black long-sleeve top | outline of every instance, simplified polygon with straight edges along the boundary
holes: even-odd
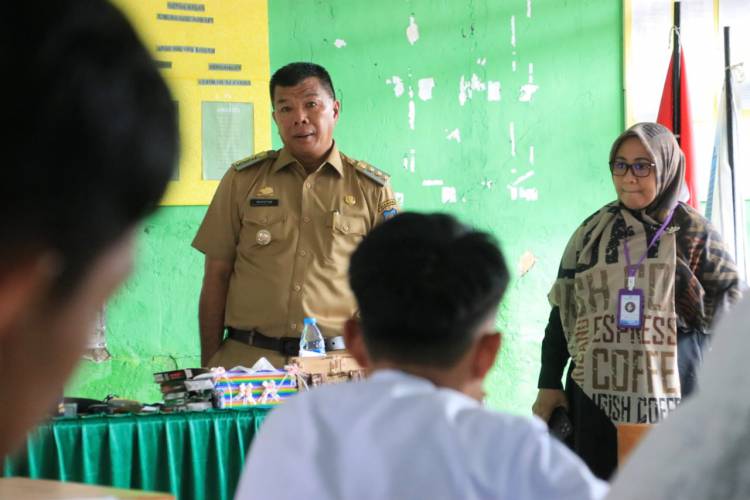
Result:
[[[541,368],[538,383],[538,388],[543,389],[563,389],[562,375],[570,357],[568,350],[560,315],[559,309],[556,305],[551,310],[542,345],[541,356]]]

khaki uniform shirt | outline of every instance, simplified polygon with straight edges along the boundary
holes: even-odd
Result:
[[[356,161],[340,153],[335,146],[317,171],[307,175],[303,167],[284,149],[263,153],[234,164],[223,177],[193,243],[194,247],[209,257],[234,262],[234,268],[230,278],[224,324],[240,329],[256,328],[263,334],[274,337],[300,336],[304,316],[315,317],[324,337],[339,335],[344,322],[356,312],[355,301],[348,284],[349,257],[365,234],[385,219],[396,214],[397,206],[386,174],[363,162]]]

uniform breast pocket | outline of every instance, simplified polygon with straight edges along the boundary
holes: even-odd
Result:
[[[349,258],[352,253],[367,232],[367,221],[363,216],[351,215],[346,215],[336,212],[332,216],[330,227],[326,227],[329,232],[329,245],[330,250],[326,256],[326,260],[330,263],[338,265],[348,266]]]
[[[287,238],[286,231],[286,223],[287,217],[280,214],[271,214],[258,211],[259,212],[247,214],[243,217],[242,224],[242,232],[239,245],[240,247],[240,252],[247,253],[254,255],[262,254],[267,255],[274,255],[280,253],[284,250]]]

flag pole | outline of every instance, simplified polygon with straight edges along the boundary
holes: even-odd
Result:
[[[673,41],[672,64],[672,82],[673,118],[672,122],[673,128],[673,132],[679,144],[681,145],[681,131],[680,114],[681,104],[680,100],[681,78],[680,53],[681,49],[680,42],[680,1],[674,1],[673,28]]]
[[[727,141],[727,159],[731,174],[732,198],[732,210],[734,234],[737,235],[736,193],[734,167],[734,150],[733,105],[733,92],[731,81],[730,35],[730,26],[724,26],[724,49],[725,75],[725,94]],[[738,236],[735,236],[735,255],[738,255]]]

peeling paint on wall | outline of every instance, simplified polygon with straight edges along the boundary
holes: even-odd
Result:
[[[517,185],[526,180],[536,174],[533,170],[532,170],[517,178],[513,183],[514,186]]]
[[[394,194],[396,201],[401,209],[404,209],[405,198],[404,193],[400,192],[394,192]]]
[[[415,130],[415,126],[416,110],[414,100],[414,94],[413,90],[411,86],[409,86],[409,97],[408,118],[409,126],[411,130]]]
[[[518,272],[521,277],[527,274],[532,268],[536,262],[536,257],[531,251],[527,250],[520,257],[518,263]]]
[[[431,78],[423,78],[418,81],[418,95],[421,100],[426,101],[432,98],[432,91],[435,85],[434,78],[430,77]]]
[[[536,188],[527,188],[516,186],[507,185],[508,190],[509,188],[511,200],[515,201],[519,199],[529,201],[534,201],[538,200],[538,192]]]
[[[393,85],[394,95],[399,98],[404,92],[404,85],[400,77],[396,76],[387,79],[385,84]]]
[[[509,127],[509,137],[511,148],[511,156],[514,157],[516,156],[516,152],[515,131],[515,126],[514,122],[510,122]]]
[[[484,92],[487,88],[487,84],[481,80],[481,79],[477,74],[473,73],[470,79],[466,79],[465,75],[461,75],[459,83],[459,94],[458,98],[461,106],[465,105],[466,101],[472,99],[474,92]]]
[[[520,188],[519,192],[519,196],[524,199],[528,201],[534,201],[538,200],[538,190],[535,188],[528,189]]]
[[[443,204],[450,203],[456,203],[456,188],[447,186],[442,188],[441,193],[441,201]]]
[[[419,37],[419,29],[417,24],[416,24],[414,16],[410,16],[409,21],[409,25],[406,30],[406,35],[410,45],[414,45],[418,41]]]
[[[507,186],[510,192],[511,200],[516,200],[520,199],[528,201],[536,201],[538,198],[538,190],[535,188],[526,188],[519,185],[530,178],[535,175],[535,171],[531,170],[520,176]]]
[[[512,52],[513,59],[511,64],[512,70],[515,73],[517,69],[517,63],[516,59],[517,53],[515,49],[516,47],[516,39],[515,20],[515,16],[511,16],[510,22],[511,32],[511,46],[514,50]]]
[[[465,81],[464,77],[462,74],[459,84],[459,91],[458,98],[460,106],[464,106],[466,102],[470,95],[470,83]]]
[[[445,137],[449,140],[454,140],[459,143],[461,142],[461,138],[460,131],[457,127]]]
[[[422,186],[427,187],[443,186],[444,182],[443,180],[439,179],[427,179],[422,181]]]
[[[341,39],[336,39],[334,43],[335,47],[338,48],[342,48],[346,46],[347,44],[345,40]]]
[[[501,101],[501,85],[499,81],[487,81],[487,95],[488,101]]]
[[[519,92],[519,96],[518,100],[521,102],[527,102],[531,101],[534,94],[539,88],[539,86],[534,84],[524,84],[521,88]]]
[[[519,92],[519,102],[530,102],[534,94],[539,88],[539,86],[533,83],[533,64],[529,62],[528,69],[528,83],[522,86]]]
[[[411,173],[415,173],[415,149],[410,149],[408,153],[404,154],[402,161],[403,168]]]
[[[411,130],[415,130],[416,120],[416,105],[414,99],[414,90],[412,85],[413,81],[411,73],[409,73],[408,78],[409,83],[407,92],[409,98],[407,116],[408,125]],[[433,77],[428,77],[417,80],[418,91],[418,95],[422,101],[427,101],[432,99],[432,91],[435,86],[435,81]],[[395,75],[385,80],[387,85],[393,85],[395,98],[400,98],[404,93],[405,84],[401,77]]]

